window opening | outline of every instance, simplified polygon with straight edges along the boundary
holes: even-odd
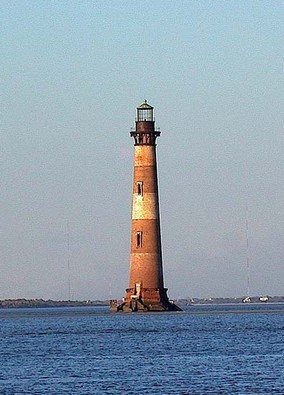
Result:
[[[143,235],[142,231],[138,231],[137,234],[137,248],[142,248],[142,233]]]
[[[143,196],[143,182],[141,181],[140,180],[137,184],[137,192],[139,196]]]

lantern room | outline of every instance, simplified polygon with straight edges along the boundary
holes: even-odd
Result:
[[[147,103],[147,100],[146,100],[138,107],[137,108],[137,122],[152,122],[154,121],[153,112],[153,107]]]

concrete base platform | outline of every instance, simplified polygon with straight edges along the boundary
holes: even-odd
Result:
[[[141,299],[135,299],[137,300],[125,301],[119,304],[114,301],[113,300],[110,307],[112,312],[117,312],[157,312],[182,311],[182,309],[172,302],[168,301],[165,303],[146,303]]]

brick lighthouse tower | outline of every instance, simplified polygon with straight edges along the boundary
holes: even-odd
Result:
[[[160,135],[160,131],[155,130],[155,123],[153,113],[153,108],[146,101],[137,108],[136,129],[129,134],[134,138],[134,172],[133,181],[131,239],[130,264],[129,286],[126,290],[126,295],[123,303],[118,306],[118,310],[127,311],[177,311],[181,309],[173,303],[169,301],[167,294],[167,290],[164,285],[162,259],[161,236],[159,210],[158,185],[156,153],[156,139]]]

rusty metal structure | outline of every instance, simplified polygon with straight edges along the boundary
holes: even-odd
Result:
[[[160,135],[160,131],[155,130],[154,109],[146,101],[137,108],[136,127],[130,134],[134,141],[134,168],[132,202],[131,235],[130,268],[129,279],[129,283],[124,300],[117,307],[117,311],[177,311],[182,310],[176,305],[170,301],[167,295],[167,290],[164,286],[163,271],[159,205],[157,168],[156,151],[156,140]]]

